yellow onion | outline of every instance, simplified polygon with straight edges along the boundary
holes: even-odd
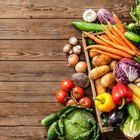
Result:
[[[81,61],[77,63],[75,67],[75,71],[78,72],[85,72],[87,68],[87,66],[86,62],[82,61]]]

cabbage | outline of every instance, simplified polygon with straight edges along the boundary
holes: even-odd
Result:
[[[130,139],[134,139],[136,137],[140,134],[140,120],[134,120],[129,116],[128,116],[124,124],[120,126],[121,131],[123,132],[126,137]]]
[[[116,65],[114,69],[113,74],[117,82],[123,82],[121,83],[128,84],[130,82],[132,82],[140,76],[140,64],[133,60],[129,58],[124,58],[120,60]]]

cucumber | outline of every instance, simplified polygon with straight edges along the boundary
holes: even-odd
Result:
[[[124,34],[127,39],[136,43],[140,43],[140,36],[137,34],[133,32],[129,31],[126,31],[128,32],[124,32],[126,33]]]
[[[48,125],[52,123],[58,119],[58,117],[56,113],[55,114],[51,114],[46,117],[43,119],[42,118],[41,124],[44,126]]]
[[[135,103],[133,102],[129,103],[127,105],[127,110],[129,114],[134,120],[138,120],[140,116],[139,109]]]
[[[57,134],[55,130],[57,126],[57,122],[54,122],[49,128],[47,134],[47,136],[48,140],[54,140],[57,136]]]
[[[83,31],[88,31],[99,32],[103,31],[103,29],[101,25],[102,24],[92,23],[91,23],[83,21],[74,21],[73,20],[72,25],[79,29]]]

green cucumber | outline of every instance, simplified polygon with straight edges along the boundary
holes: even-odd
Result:
[[[140,43],[140,36],[137,34],[133,32],[129,31],[126,31],[128,32],[124,32],[126,33],[124,34],[127,39],[136,43]]]
[[[79,29],[83,31],[88,31],[99,32],[103,31],[103,29],[101,25],[102,24],[92,23],[91,23],[83,21],[74,21],[73,20],[72,25]]]
[[[139,109],[135,103],[133,102],[129,103],[127,105],[127,110],[129,114],[134,120],[138,120],[140,117]]]
[[[51,114],[46,117],[43,119],[42,118],[41,124],[44,126],[48,125],[52,123],[58,119],[58,117],[56,113],[55,114]]]
[[[49,128],[47,134],[47,136],[48,140],[54,140],[57,136],[57,134],[55,130],[57,126],[57,122],[54,122]]]

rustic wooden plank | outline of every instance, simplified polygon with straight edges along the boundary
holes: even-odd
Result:
[[[127,18],[129,17],[129,13],[130,7],[134,2],[135,1],[130,1],[122,0],[121,2],[118,0],[112,0],[114,1],[106,0],[99,1],[91,0],[73,0],[69,1],[59,0],[59,2],[56,0],[18,0],[14,1],[8,0],[3,0],[1,1],[0,2],[0,18],[82,18],[83,11],[86,9],[91,8],[97,11],[100,8],[106,8],[110,10],[113,9],[113,11],[121,17]],[[79,5],[80,3],[80,7]]]
[[[39,103],[43,102],[50,103],[48,102],[55,103],[57,102],[55,96],[56,93],[59,89],[60,91],[60,82],[0,82],[0,103],[4,103],[8,102],[13,103],[26,103],[35,102],[33,103],[39,102]],[[90,87],[86,89],[85,90],[85,95],[90,97],[92,98],[91,90]]]
[[[66,78],[71,78],[71,73],[72,75],[75,71],[74,68],[70,67],[67,66],[67,61],[0,61],[0,81],[36,81],[61,81]]]
[[[24,60],[28,61],[33,60],[67,60],[65,55],[62,50],[65,44],[66,45],[68,42],[68,40],[0,40],[0,60]],[[80,56],[80,59],[84,59],[84,55],[83,52]],[[81,46],[81,41],[80,44]]]
[[[55,40],[62,39],[68,39],[72,36],[76,36],[77,38],[81,39],[81,32],[71,25],[70,24],[74,19],[38,19],[1,19],[0,24],[0,39],[57,39]]]

